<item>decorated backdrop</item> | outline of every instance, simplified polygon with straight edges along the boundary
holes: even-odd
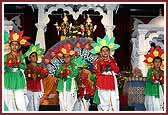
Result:
[[[56,56],[56,52],[60,49],[58,48],[61,47],[65,45],[66,44],[67,44],[71,45],[74,50],[77,51],[78,54],[77,57],[79,56],[83,57],[84,60],[88,62],[89,66],[89,68],[92,72],[93,68],[93,61],[97,59],[97,54],[91,54],[90,51],[92,48],[91,43],[95,41],[91,40],[90,40],[86,38],[70,38],[66,39],[55,44],[49,49],[48,50],[42,59],[42,62],[43,66],[47,67],[49,71],[50,74],[54,74],[57,69],[58,69],[60,64],[64,63],[64,61],[60,58]]]

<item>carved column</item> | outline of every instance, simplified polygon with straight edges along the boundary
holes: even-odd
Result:
[[[46,50],[45,41],[45,36],[44,32],[45,34],[45,29],[47,25],[47,24],[49,21],[48,15],[45,13],[45,7],[46,5],[41,4],[37,4],[38,10],[38,23],[35,24],[38,30],[37,29],[37,34],[35,44],[38,44],[39,42],[41,49],[42,47],[45,51]]]
[[[105,27],[106,31],[106,33],[109,37],[113,37],[113,31],[115,27],[113,24],[113,11],[116,7],[116,5],[112,4],[108,4],[106,5],[107,11],[107,15],[103,15],[103,17],[102,22]]]
[[[137,36],[136,38],[132,38],[131,40],[132,46],[131,61],[132,68],[138,67],[138,58],[139,60],[138,56],[139,58],[138,51],[139,45]]]
[[[147,68],[148,70],[146,63],[143,62],[145,59],[144,55],[146,54],[148,49],[146,48],[147,44],[145,42],[145,36],[148,31],[149,30],[143,29],[138,29],[138,35],[139,33],[138,38],[138,57],[139,55],[138,60],[138,68],[140,68],[144,77],[146,77],[147,73]]]

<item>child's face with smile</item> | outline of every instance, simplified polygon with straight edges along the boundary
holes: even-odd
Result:
[[[31,62],[35,62],[36,63],[38,59],[37,55],[38,54],[34,52],[29,56],[31,57],[29,57]]]
[[[68,54],[64,54],[63,58],[65,63],[70,63],[71,60],[71,56]]]
[[[101,54],[104,58],[108,58],[110,56],[110,52],[108,48],[107,47],[103,47],[101,51]]]
[[[160,60],[161,59],[155,59],[154,62],[154,67],[156,68],[160,68],[161,64],[162,64]]]
[[[11,50],[14,52],[17,52],[19,50],[20,46],[20,44],[18,42],[14,41],[10,43]]]

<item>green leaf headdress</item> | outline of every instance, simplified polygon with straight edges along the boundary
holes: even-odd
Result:
[[[97,43],[92,43],[91,45],[93,48],[90,52],[94,54],[99,53],[102,47],[105,46],[109,47],[110,49],[110,51],[112,51],[119,48],[121,46],[119,45],[114,43],[115,39],[115,37],[109,38],[106,34],[106,37],[105,35],[103,39],[102,39],[98,37],[97,38]]]
[[[80,56],[81,57],[76,57],[72,59],[74,60],[70,61],[75,64],[78,68],[79,67],[85,68],[88,67],[88,63]]]
[[[28,51],[23,55],[26,57],[28,56],[29,57],[31,53],[36,52],[38,56],[42,56],[44,52],[44,49],[40,48],[40,44],[33,45],[33,44],[29,47]]]

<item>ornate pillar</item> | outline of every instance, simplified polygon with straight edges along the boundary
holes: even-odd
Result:
[[[131,39],[132,47],[131,60],[132,69],[133,68],[138,67],[138,61],[139,57],[138,52],[139,43],[138,42],[138,38],[136,37],[137,38],[133,38]]]
[[[113,37],[113,31],[115,27],[113,24],[113,10],[115,10],[117,5],[111,4],[106,4],[107,11],[107,15],[103,15],[103,17],[102,22],[106,30],[106,34],[110,37]]]
[[[41,4],[37,4],[38,10],[38,23],[35,24],[38,30],[37,29],[37,34],[35,44],[38,44],[39,42],[41,49],[42,47],[45,51],[46,50],[45,41],[45,36],[44,32],[45,34],[45,29],[47,25],[46,25],[49,21],[49,19],[47,13],[45,13],[45,7],[46,5]]]
[[[149,30],[143,29],[138,29],[138,35],[139,33],[138,38],[138,68],[140,68],[144,77],[146,77],[147,73],[147,68],[148,70],[146,63],[143,62],[145,59],[144,55],[146,54],[148,49],[146,47],[147,45],[145,41],[145,36],[148,31]]]

